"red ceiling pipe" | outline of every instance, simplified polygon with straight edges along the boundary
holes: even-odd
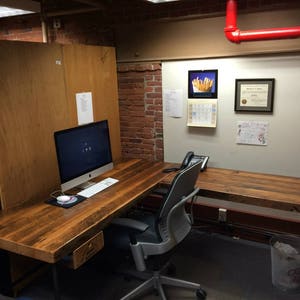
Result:
[[[226,17],[226,26],[224,29],[225,35],[230,42],[239,43],[243,41],[271,40],[280,39],[295,38],[300,37],[300,26],[294,27],[274,28],[270,29],[252,30],[242,31],[237,28],[237,0],[227,0]]]

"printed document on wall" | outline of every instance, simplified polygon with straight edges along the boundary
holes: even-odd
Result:
[[[77,109],[78,125],[80,125],[90,123],[94,121],[93,114],[92,97],[92,93],[90,92],[85,92],[81,93],[76,93],[76,101]]]
[[[238,121],[237,124],[237,132],[236,143],[241,144],[263,145],[267,145],[268,139],[268,134],[269,122],[263,121]]]
[[[167,116],[177,118],[181,118],[183,115],[183,90],[179,89],[165,89],[163,94],[164,98],[165,106],[165,112]]]
[[[188,119],[187,126],[208,127],[216,127],[217,117],[217,99],[197,100],[193,99],[189,99],[188,102]]]

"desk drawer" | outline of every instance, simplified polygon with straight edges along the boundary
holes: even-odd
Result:
[[[101,231],[79,247],[73,251],[71,258],[70,266],[74,269],[76,269],[86,262],[87,261],[92,257],[100,250],[103,248],[104,244],[103,232]]]

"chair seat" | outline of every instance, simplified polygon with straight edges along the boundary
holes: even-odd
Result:
[[[136,214],[129,216],[136,220],[140,221],[148,225],[148,229],[144,232],[135,235],[137,242],[142,242],[157,243],[161,242],[161,240],[160,236],[157,232],[155,225],[156,220],[156,216],[151,213],[143,212],[138,213],[140,214]]]
[[[130,234],[135,232],[135,237],[138,242],[144,242],[157,243],[161,242],[161,238],[157,233],[155,226],[156,216],[151,213],[146,212],[142,211],[133,210],[126,215],[126,217],[135,220],[145,223],[149,226],[144,232],[138,233],[133,229],[129,229],[125,227],[119,226],[115,226],[114,221],[112,223],[106,230],[107,233],[105,234],[110,240],[106,240],[106,244],[113,247],[123,251],[127,251],[130,252]],[[109,238],[114,236],[118,236],[117,240],[116,238]]]

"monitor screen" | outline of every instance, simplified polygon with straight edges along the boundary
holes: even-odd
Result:
[[[68,129],[55,132],[54,135],[58,163],[61,181],[62,192],[71,188],[85,183],[89,180],[113,168],[108,122],[106,119],[102,121],[96,122]]]

